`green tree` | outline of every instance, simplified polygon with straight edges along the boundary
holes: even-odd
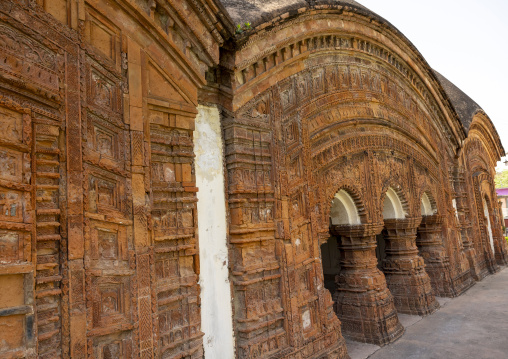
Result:
[[[508,188],[508,170],[504,170],[504,171],[496,173],[495,182],[496,188]]]

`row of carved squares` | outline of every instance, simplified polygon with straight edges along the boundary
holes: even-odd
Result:
[[[271,166],[252,166],[246,167],[234,166],[236,167],[230,166],[228,169],[228,179],[230,190],[242,190],[247,189],[268,190],[272,189],[272,175]]]
[[[385,75],[381,75],[369,68],[358,66],[333,65],[325,68],[317,68],[301,73],[295,75],[280,83],[279,88],[283,109],[289,111],[295,108],[303,101],[313,97],[310,95],[317,96],[324,93],[325,89],[329,90],[350,89],[362,89],[386,93],[391,97],[402,103],[409,111],[412,105],[413,112],[416,108],[415,103],[410,101],[410,97],[395,83],[390,81]]]
[[[191,301],[183,299],[185,300],[176,300],[169,304],[163,306],[159,305],[158,315],[159,325],[159,330],[161,334],[168,334],[173,331],[178,330],[184,330],[189,327],[195,326],[199,326],[201,322],[199,309],[197,301]],[[192,335],[192,332],[182,333],[183,334]],[[180,340],[178,337],[173,339]]]
[[[168,305],[159,308],[158,315],[159,334],[163,345],[180,341],[194,336],[199,333],[201,320],[200,317],[200,311],[197,303],[183,300],[177,300]]]
[[[261,340],[249,341],[244,344],[239,339],[239,347],[238,349],[240,358],[259,358],[264,356],[262,355],[268,355],[284,348],[288,345],[288,340],[287,335],[285,331],[280,331],[277,333],[271,333],[271,335]]]
[[[230,210],[231,216],[231,224],[234,225],[255,224],[262,223],[273,223],[274,217],[274,203],[270,201],[271,202],[260,202],[258,203],[254,202],[248,205],[237,205],[231,204]]]
[[[180,282],[181,278],[191,277],[195,276],[195,262],[194,256],[186,255],[180,251],[157,254],[155,264],[155,274],[158,285],[172,285]]]
[[[193,233],[196,224],[195,221],[196,216],[195,213],[196,210],[194,204],[184,204],[181,206],[172,206],[170,207],[153,209],[152,214],[153,228],[155,237],[164,237],[165,235],[178,233],[187,234]]]
[[[279,279],[271,279],[273,280],[265,281],[248,286],[244,292],[245,308],[245,319],[251,319],[263,317],[267,315],[277,315],[282,311],[281,295],[281,284]]]

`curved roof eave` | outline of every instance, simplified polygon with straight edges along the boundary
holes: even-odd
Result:
[[[440,82],[460,119],[466,133],[468,133],[475,117],[479,114],[483,114],[485,118],[489,121],[494,133],[491,133],[492,139],[499,147],[499,152],[503,157],[505,154],[505,150],[503,146],[498,132],[492,121],[485,111],[476,102],[445,77],[435,70],[432,70]]]
[[[437,71],[433,70],[434,73],[441,84],[460,119],[462,124],[467,132],[468,132],[474,116],[477,112],[482,110],[481,106],[480,106],[466,94],[455,85]]]
[[[218,0],[227,11],[232,23],[237,24],[251,23],[252,30],[236,36],[236,43],[241,42],[256,32],[269,28],[286,19],[291,18],[310,10],[329,10],[333,9],[350,11],[364,16],[385,26],[403,41],[412,50],[414,54],[424,65],[427,69],[429,76],[433,79],[452,110],[454,116],[463,132],[463,137],[467,136],[472,119],[479,109],[483,111],[479,105],[447,79],[436,71],[432,69],[423,56],[412,42],[389,21],[354,0]]]

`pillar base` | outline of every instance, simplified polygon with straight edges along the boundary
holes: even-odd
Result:
[[[434,263],[426,261],[426,267],[425,269],[430,279],[432,288],[435,296],[452,298],[458,296],[451,274],[449,263],[439,262]],[[472,280],[469,281],[472,283]]]
[[[404,328],[399,322],[392,295],[388,289],[384,275],[377,267],[377,259],[375,255],[376,241],[376,234],[380,233],[383,228],[383,224],[366,224],[355,226],[333,226],[332,233],[341,236],[339,247],[341,251],[341,272],[336,276],[337,290],[334,294],[335,310],[342,323],[342,329],[343,335],[357,341],[379,345],[383,345],[393,342],[403,334]]]
[[[495,245],[496,249],[495,254],[495,258],[496,262],[498,265],[503,267],[508,265],[508,254],[506,241],[504,237],[497,237],[495,241]]]
[[[394,298],[394,303],[399,313],[422,316],[430,315],[439,309],[439,304],[433,295],[429,277],[424,273],[413,273],[409,274],[402,274],[386,275],[387,284]]]
[[[431,282],[431,286],[435,295],[443,297],[453,297],[457,296],[453,281],[449,258],[443,245],[443,231],[444,217],[439,215],[423,216],[422,221],[418,229],[418,235],[416,242],[420,255],[424,260],[425,266],[425,270],[429,277]]]
[[[423,258],[418,255],[418,249],[416,245],[416,232],[422,218],[408,218],[406,219],[391,219],[385,220],[386,236],[386,252],[387,256],[383,264],[383,269],[386,279],[387,285],[394,298],[394,303],[399,313],[423,316],[431,314],[439,308],[439,304],[435,299],[429,277],[426,272]]]
[[[474,286],[475,282],[474,278],[472,276],[471,269],[469,270],[464,272],[453,278],[452,277],[453,286],[455,290],[455,296],[459,296],[463,294],[473,286]]]
[[[344,292],[336,292],[336,312],[342,323],[342,330],[344,336],[356,341],[384,346],[400,338],[404,332],[404,328],[399,321],[397,312],[394,306],[393,297],[387,289],[379,292],[374,291],[370,291],[362,293]]]
[[[468,247],[464,246],[465,247],[464,252],[469,263],[471,276],[475,281],[479,281],[484,278],[487,272],[485,270],[485,275],[482,276],[482,271],[481,267],[477,261],[476,252],[471,243],[468,243]]]

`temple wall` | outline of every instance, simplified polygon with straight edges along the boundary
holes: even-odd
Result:
[[[0,204],[7,209],[0,217],[0,241],[1,245],[0,270],[2,292],[15,290],[17,295],[10,298],[0,297],[0,356],[58,358],[203,357],[203,333],[201,328],[196,180],[194,165],[194,121],[197,114],[197,89],[205,84],[205,70],[217,60],[219,35],[207,17],[211,8],[189,8],[186,2],[106,1],[8,1],[0,3],[0,124]]]
[[[0,357],[49,358],[108,358],[227,359],[238,358],[335,359],[348,357],[342,330],[383,345],[403,334],[394,305],[401,305],[400,282],[389,278],[390,273],[404,272],[404,280],[411,286],[419,315],[437,310],[434,293],[455,297],[507,261],[506,244],[502,237],[492,179],[494,164],[503,149],[493,138],[495,130],[486,116],[478,114],[467,138],[455,112],[428,66],[400,35],[363,16],[331,7],[284,17],[245,36],[236,34],[222,7],[212,0],[76,0],[0,0]],[[338,271],[336,293],[325,288],[320,246],[332,235],[335,229],[338,246],[330,263],[349,264],[351,276]],[[332,199],[343,189],[356,228],[337,228],[330,220]],[[394,222],[382,217],[383,202],[389,187],[397,195],[406,217]],[[375,257],[376,238],[383,230],[393,251],[380,272]],[[338,302],[344,293],[361,293],[368,305]],[[421,197],[428,196],[434,215],[421,217]],[[365,336],[366,328],[386,328],[380,336]],[[417,231],[427,234],[419,238],[428,248],[418,253]],[[487,226],[490,222],[495,251],[490,247]],[[361,321],[372,313],[379,316],[366,325]],[[412,255],[403,258],[396,250],[401,248]]]

